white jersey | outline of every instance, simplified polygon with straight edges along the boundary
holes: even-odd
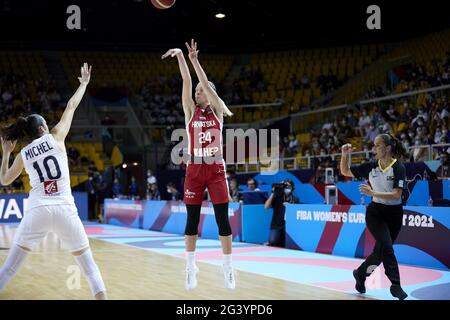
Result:
[[[21,150],[21,154],[25,169],[30,179],[31,188],[26,209],[29,209],[40,206],[70,204],[75,205],[71,191],[70,180],[70,176],[66,151],[61,149],[54,138],[51,134],[46,134],[41,137],[33,141]]]

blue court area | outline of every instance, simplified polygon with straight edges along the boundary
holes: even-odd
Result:
[[[304,251],[284,249],[245,243],[235,242],[233,252],[233,265],[238,270],[299,283],[306,284],[356,295],[352,271],[363,261],[360,259],[350,258],[306,252]],[[146,230],[135,229],[102,224],[86,224],[86,230],[89,237],[123,245],[128,245],[163,254],[184,258],[184,236]],[[403,288],[409,295],[408,299],[425,300],[429,299],[450,300],[450,272],[444,270],[423,268],[405,265],[400,265],[400,271]],[[366,280],[367,296],[372,298],[392,300],[389,290],[390,283],[384,273],[383,267],[381,266]],[[199,239],[197,246],[197,260],[217,265],[222,264],[222,255],[219,240]]]

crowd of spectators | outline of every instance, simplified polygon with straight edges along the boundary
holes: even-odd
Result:
[[[401,66],[391,71],[392,85],[396,87],[392,89],[387,86],[375,86],[363,95],[362,100],[367,99],[378,98],[393,94],[405,93],[431,87],[436,87],[450,84],[450,52],[447,52],[446,57],[442,60],[434,60],[430,61],[426,64],[418,64],[414,62],[413,63]]]
[[[182,81],[180,76],[178,75],[171,77],[163,77],[147,82],[140,91],[134,98],[139,106],[143,109],[148,123],[150,124],[165,125],[183,125],[185,120],[181,103],[181,99]]]
[[[253,104],[252,93],[255,92],[262,92],[268,90],[269,83],[265,80],[264,76],[259,67],[247,70],[246,68],[242,67],[238,78],[233,81],[232,85],[231,92],[226,92],[224,96],[230,105],[249,104]],[[335,74],[330,70],[325,76],[322,72],[312,83],[309,77],[305,73],[300,79],[295,75],[292,76],[289,84],[281,90],[298,90],[314,88],[320,88],[320,95],[325,95],[333,91],[343,83],[338,80]],[[268,103],[279,101],[283,98],[279,95],[275,101],[267,101]]]
[[[50,128],[55,124],[53,115],[65,107],[65,103],[56,89],[55,81],[48,79],[37,79],[31,80],[24,76],[10,73],[0,73],[0,125],[5,125],[21,116],[26,116],[30,114],[37,113],[43,115],[46,120]],[[24,185],[20,176],[14,183],[6,187],[0,187],[0,192],[5,193],[24,192]],[[14,160],[12,154],[10,161]]]
[[[65,102],[57,91],[56,86],[54,81],[50,79],[42,79],[32,80],[32,85],[30,85],[30,80],[24,76],[11,74],[0,74],[0,123],[4,123],[23,115],[28,115],[34,113],[42,114],[45,117],[51,115],[65,107]],[[51,121],[47,125],[52,126]]]
[[[449,146],[437,146],[433,148],[430,156],[428,145],[450,143],[449,122],[450,105],[448,95],[433,94],[427,94],[424,104],[416,105],[412,99],[404,99],[395,104],[391,102],[375,104],[368,107],[364,107],[359,110],[348,109],[345,114],[323,124],[319,130],[314,130],[311,135],[311,143],[302,147],[300,153],[304,156],[314,157],[312,164],[314,168],[334,167],[337,171],[337,164],[329,155],[340,153],[340,146],[354,139],[361,141],[361,148],[355,151],[365,151],[370,157],[365,160],[370,160],[374,140],[377,135],[383,133],[390,133],[396,136],[402,143],[410,156],[406,161],[419,162],[431,159],[436,160],[447,157],[450,150]]]

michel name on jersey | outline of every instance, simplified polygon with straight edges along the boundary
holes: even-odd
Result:
[[[51,150],[53,150],[53,147],[49,145],[47,141],[45,141],[33,147],[32,147],[25,151],[26,160],[32,159]]]

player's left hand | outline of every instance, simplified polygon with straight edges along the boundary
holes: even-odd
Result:
[[[3,153],[9,153],[13,152],[14,148],[15,148],[16,144],[17,141],[9,141],[7,140],[3,137],[1,137],[1,141],[2,149]]]
[[[170,56],[173,57],[177,56],[178,55],[182,54],[182,50],[178,48],[172,48],[174,49],[170,49],[163,55],[162,55],[161,59],[164,59]]]
[[[197,50],[197,42],[194,41],[194,39],[191,39],[191,44],[190,46],[187,42],[185,43],[189,53],[188,55],[191,60],[197,59],[198,57],[199,50]]]
[[[370,185],[365,184],[361,184],[359,187],[359,190],[361,194],[364,194],[369,196],[373,196],[373,191]]]
[[[81,77],[77,77],[80,82],[80,84],[82,84],[86,85],[89,83],[91,74],[91,70],[92,66],[88,66],[87,62],[86,64],[85,62],[81,68]]]

